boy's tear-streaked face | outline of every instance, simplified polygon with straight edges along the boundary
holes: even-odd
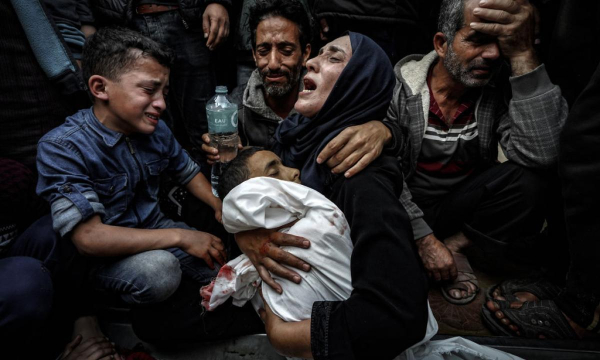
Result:
[[[159,118],[166,107],[166,96],[168,91],[169,69],[150,57],[140,57],[131,68],[119,76],[116,81],[107,80],[106,87],[106,92],[108,96],[108,106],[109,116],[101,120],[105,126],[113,130],[126,134],[136,133],[149,134],[153,133],[158,123]]]
[[[270,151],[262,150],[264,151],[258,151],[247,160],[247,165],[250,172],[250,178],[265,176],[263,177],[270,177],[282,180],[295,182],[300,184],[300,173],[298,169],[287,167],[282,164],[280,159],[277,155]]]

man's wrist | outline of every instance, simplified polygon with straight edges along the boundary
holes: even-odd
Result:
[[[434,233],[430,233],[430,234],[424,236],[420,238],[415,241],[418,247],[419,246],[426,245],[432,242],[433,241],[437,240],[433,234]]]
[[[376,121],[377,125],[376,126],[380,128],[383,135],[383,142],[384,146],[388,146],[392,139],[392,135],[391,131],[388,126],[387,126],[381,121]]]
[[[520,76],[528,73],[532,71],[540,65],[540,62],[534,49],[533,48],[528,50],[521,53],[510,56],[509,61],[510,61],[512,76]]]

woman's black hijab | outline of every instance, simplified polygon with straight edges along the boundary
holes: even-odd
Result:
[[[384,51],[371,39],[361,34],[349,32],[353,55],[340,75],[322,108],[312,119],[299,114],[293,115],[282,121],[275,133],[272,150],[279,155],[285,165],[300,169],[302,183],[320,192],[324,191],[334,178],[326,164],[316,164],[316,157],[327,144],[345,128],[384,118],[391,99],[395,83],[394,73],[389,59]]]

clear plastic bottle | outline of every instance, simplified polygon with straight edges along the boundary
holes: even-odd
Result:
[[[217,93],[206,103],[206,108],[209,136],[211,140],[211,146],[218,148],[220,160],[213,165],[211,173],[211,182],[213,194],[218,197],[216,190],[221,172],[221,164],[229,162],[237,155],[238,137],[237,129],[238,121],[238,107],[227,94],[228,91],[226,86],[217,86],[215,92]]]

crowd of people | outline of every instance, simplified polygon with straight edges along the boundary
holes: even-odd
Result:
[[[167,345],[183,341],[208,341],[264,331],[277,352],[292,357],[326,359],[391,359],[397,356],[443,358],[454,343],[428,341],[438,329],[428,304],[429,287],[438,288],[446,302],[460,308],[485,291],[481,319],[494,334],[539,339],[595,339],[600,329],[600,284],[596,277],[598,245],[594,206],[600,196],[594,182],[600,175],[600,163],[595,146],[600,60],[590,49],[596,33],[570,25],[600,14],[600,5],[591,3],[577,10],[566,0],[443,0],[439,1],[197,0],[16,0],[0,4],[0,70],[0,120],[4,128],[0,145],[0,338],[26,358],[97,359],[121,357],[119,348],[102,334],[96,310],[105,293],[131,309],[132,327],[141,340]],[[240,154],[224,169],[216,198],[206,177],[220,154],[209,138],[205,107],[217,83],[227,83],[238,107]],[[471,264],[473,248],[500,271],[528,244],[537,244],[538,266],[550,271],[522,274],[487,289],[481,288]],[[263,283],[255,292],[219,298],[220,307],[213,309],[209,288],[237,283],[233,275],[248,285]],[[557,63],[556,49],[568,49],[586,60]],[[512,359],[511,355],[477,347],[482,357]]]

